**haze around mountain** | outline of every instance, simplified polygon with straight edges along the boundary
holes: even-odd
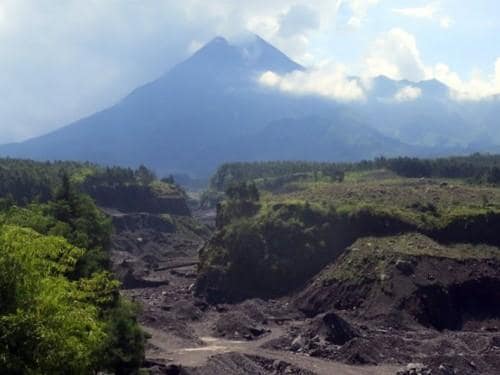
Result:
[[[350,161],[373,158],[378,156],[413,155],[424,156],[494,150],[498,145],[495,140],[495,112],[499,108],[497,98],[473,104],[456,101],[450,88],[436,80],[413,82],[405,80],[396,81],[383,76],[368,80],[356,77],[332,77],[339,82],[326,82],[323,86],[314,84],[314,72],[305,69],[257,35],[234,44],[221,37],[216,38],[156,80],[136,89],[116,105],[43,136],[20,143],[0,147],[1,155],[42,160],[80,160],[129,166],[147,165],[162,173],[184,173],[206,177],[221,163],[240,160],[315,160]]]

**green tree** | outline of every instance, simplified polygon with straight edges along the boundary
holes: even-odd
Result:
[[[95,359],[106,343],[105,325],[99,318],[99,310],[94,304],[81,301],[75,298],[79,293],[77,284],[67,279],[65,275],[71,272],[83,251],[74,247],[61,238],[41,235],[29,229],[5,225],[0,232],[0,265],[2,271],[0,281],[0,295],[2,299],[0,321],[0,366],[6,374],[46,374],[51,373],[74,374],[85,374],[97,370],[99,366]]]
[[[143,185],[148,185],[152,183],[156,178],[155,174],[146,167],[144,165],[140,165],[135,174],[137,181]]]

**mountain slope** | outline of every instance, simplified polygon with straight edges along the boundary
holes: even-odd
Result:
[[[221,138],[236,137],[264,126],[270,121],[278,119],[284,115],[293,116],[304,113],[304,109],[296,106],[297,99],[285,97],[278,93],[265,90],[255,84],[255,80],[262,71],[269,69],[285,73],[303,68],[257,37],[252,43],[236,47],[221,38],[216,38],[189,59],[175,67],[159,79],[135,90],[117,105],[51,133],[22,143],[3,146],[0,153],[4,155],[42,159],[74,159],[116,164],[133,165],[144,163],[163,171],[192,171],[198,158],[196,153],[206,146],[218,143]],[[332,103],[312,101],[311,112],[323,112],[322,108],[333,108]]]
[[[457,101],[451,99],[449,87],[436,80],[430,80],[418,82],[412,82],[405,80],[395,81],[383,76],[374,79],[366,102],[353,104],[362,119],[387,136],[392,137],[410,145],[438,148],[465,148],[475,139],[479,136],[479,128],[472,124],[477,116],[476,110],[469,120],[465,113],[471,104]],[[411,90],[416,97],[404,97],[405,90]]]
[[[231,147],[227,147],[230,160],[249,161],[281,160],[328,161],[353,161],[365,159],[370,159],[383,155],[387,156],[404,154],[409,155],[415,155],[427,151],[422,148],[409,146],[383,135],[379,132],[361,123],[347,111],[341,110],[327,118],[312,116],[296,118],[287,118],[272,122],[259,132],[241,138]]]
[[[428,155],[431,147],[440,154],[467,146],[467,141],[485,133],[472,131],[469,122],[479,111],[472,111],[468,119],[448,97],[448,88],[437,81],[414,83],[406,81],[393,81],[383,77],[376,78],[365,102],[339,103],[313,95],[297,96],[261,86],[257,80],[263,72],[268,71],[284,74],[305,69],[260,38],[256,36],[236,45],[231,44],[222,38],[216,38],[185,61],[179,64],[158,79],[135,90],[116,105],[46,135],[20,143],[0,146],[0,155],[47,160],[86,160],[103,164],[115,164],[129,166],[144,164],[163,174],[180,172],[206,176],[222,162],[237,160],[273,159],[352,160],[379,155],[411,154]],[[416,86],[423,94],[414,101],[395,102],[394,98],[398,91],[408,86]]]

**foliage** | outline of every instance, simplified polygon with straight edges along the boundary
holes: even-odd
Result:
[[[226,195],[229,199],[233,200],[248,201],[258,201],[260,198],[258,190],[255,184],[251,182],[242,182],[244,183],[235,184],[231,185],[226,191]]]
[[[421,234],[415,233],[408,233],[402,235],[387,237],[369,237],[358,239],[340,258],[334,265],[324,270],[319,277],[322,281],[338,280],[343,281],[356,281],[360,283],[367,280],[373,281],[389,275],[388,269],[400,262],[412,263],[416,257],[429,257],[454,259],[464,262],[476,259],[494,259],[500,257],[499,248],[482,245],[474,246],[467,244],[441,244]]]
[[[232,163],[221,165],[210,181],[210,191],[224,191],[233,184],[253,181],[262,189],[273,191],[289,183],[302,180],[319,181],[343,181],[345,173],[387,170],[394,172],[401,177],[414,178],[438,178],[461,179],[474,183],[500,184],[500,155],[478,154],[467,156],[450,157],[433,159],[422,159],[406,157],[390,158],[381,157],[370,161],[363,161],[355,163],[323,163],[292,161]]]
[[[62,172],[59,177],[61,181],[58,187],[50,186],[55,199],[44,203],[32,203],[24,207],[19,207],[12,203],[4,205],[0,215],[0,367],[6,374],[38,374],[57,373],[86,374],[101,371],[123,374],[136,373],[143,359],[145,337],[136,320],[137,308],[119,296],[119,284],[107,270],[109,266],[107,251],[111,229],[110,220],[98,210],[91,199],[79,191],[68,174]]]
[[[258,179],[270,179],[297,174],[307,174],[314,177],[321,175],[337,180],[343,180],[343,172],[340,164],[330,163],[303,162],[287,161],[274,161],[272,162],[258,162],[230,163],[222,165],[211,179],[210,184],[211,188],[220,191],[224,191],[232,185],[244,182],[249,182]]]
[[[253,216],[259,209],[259,205],[260,195],[258,190],[254,183],[244,182],[230,186],[226,192],[227,199],[223,202],[219,203],[217,211],[216,222],[216,226],[220,228],[234,219]]]
[[[89,197],[76,191],[69,181],[68,175],[62,175],[62,183],[55,195],[55,199],[48,204],[48,213],[58,221],[66,224],[65,237],[74,245],[88,250],[85,255],[81,258],[75,272],[75,277],[87,276],[99,270],[107,267],[107,257],[104,251],[109,246],[109,239],[111,232],[111,222],[93,203]]]
[[[0,197],[8,198],[14,201],[18,204],[27,204],[34,201],[48,201],[51,197],[53,192],[53,188],[58,184],[60,172],[64,170],[71,174],[82,168],[86,168],[91,164],[84,164],[69,162],[42,163],[28,160],[10,159],[0,159]]]
[[[145,166],[141,166],[136,170],[120,167],[104,167],[89,163],[69,162],[39,162],[28,160],[4,158],[0,158],[0,207],[4,207],[9,202],[19,205],[25,205],[35,202],[49,202],[54,196],[56,187],[60,184],[61,176],[65,175],[76,189],[82,192],[91,193],[94,186],[109,186],[113,187],[127,185],[142,185],[146,186],[157,180],[155,174]]]
[[[74,295],[80,294],[76,284],[63,276],[71,271],[82,251],[72,246],[60,238],[40,235],[32,230],[16,227],[4,226],[0,235],[0,263],[2,267],[1,295],[2,299],[0,322],[0,366],[8,373],[20,374],[25,373],[43,374],[48,373],[87,373],[96,368],[95,355],[103,347],[105,338],[104,325],[98,318],[99,311],[94,304],[75,301]]]
[[[140,184],[144,185],[148,185],[157,179],[154,173],[148,169],[143,165],[141,165],[137,170],[135,173],[135,177]]]
[[[137,306],[123,299],[119,299],[119,302],[107,313],[106,320],[106,332],[107,336],[106,349],[103,354],[103,362],[106,368],[113,371],[118,375],[135,373],[142,363],[144,359],[145,334],[140,328],[136,320],[138,314],[138,310]]]
[[[384,167],[389,169],[404,177],[409,177],[416,178],[423,177],[446,178],[454,178],[465,179],[475,183],[486,182],[494,184],[500,183],[500,155],[474,154],[469,156],[440,158],[436,159],[423,159],[403,157],[391,159],[380,158],[375,160],[372,164],[380,167]]]

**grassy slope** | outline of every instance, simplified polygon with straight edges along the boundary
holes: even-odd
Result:
[[[372,172],[355,172],[347,174],[344,182],[317,182],[307,181],[292,183],[285,186],[278,192],[263,194],[264,201],[268,204],[294,202],[300,201],[325,207],[332,206],[339,212],[350,213],[365,209],[388,214],[425,229],[441,228],[458,219],[491,213],[500,214],[500,189],[492,187],[473,185],[457,180],[427,179],[409,179],[397,177],[389,173],[385,174],[380,170],[376,173]]]
[[[399,262],[406,262],[418,257],[446,258],[459,261],[466,261],[472,259],[500,259],[500,250],[496,247],[484,245],[455,244],[449,245],[442,245],[421,234],[410,233],[397,236],[375,238],[371,237],[361,238],[355,242],[338,262],[321,273],[320,277],[322,281],[334,280],[341,281],[349,281],[365,279],[376,279],[388,274],[388,270]]]

